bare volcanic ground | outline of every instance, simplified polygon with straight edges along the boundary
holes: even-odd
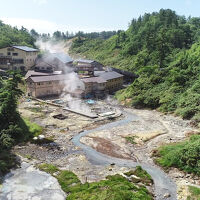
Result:
[[[98,151],[105,154],[110,155],[114,157],[121,158],[133,159],[137,158],[139,161],[146,162],[151,160],[150,157],[152,150],[166,143],[175,142],[179,141],[184,139],[187,132],[194,130],[189,124],[189,121],[183,120],[179,118],[175,117],[171,115],[164,115],[156,111],[143,110],[129,109],[124,110],[137,115],[138,119],[129,123],[109,129],[97,131],[87,134],[87,136],[81,138],[81,142],[94,148]]]
[[[106,154],[113,157],[127,159],[131,159],[130,155],[128,153],[124,152],[121,151],[121,147],[118,145],[110,141],[100,137],[87,137],[87,136],[83,138],[82,137],[81,141],[86,144],[91,146],[91,147],[104,154]]]

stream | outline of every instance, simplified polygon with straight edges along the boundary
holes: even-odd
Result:
[[[131,113],[125,112],[124,111],[125,118],[124,119],[113,122],[106,124],[94,129],[84,131],[77,135],[73,137],[72,141],[74,144],[82,149],[91,163],[97,165],[108,165],[114,163],[118,166],[127,167],[135,167],[139,165],[149,173],[154,181],[155,187],[155,196],[156,200],[166,199],[169,200],[176,200],[177,198],[177,194],[176,185],[171,178],[158,167],[151,165],[147,163],[133,162],[135,161],[125,159],[121,159],[109,156],[96,151],[95,149],[80,142],[81,137],[83,137],[90,133],[97,131],[108,129],[118,126],[124,125],[128,123],[133,121],[137,121],[139,118],[138,116]]]

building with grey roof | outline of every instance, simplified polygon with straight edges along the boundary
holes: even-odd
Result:
[[[79,67],[83,65],[84,66],[92,67],[94,71],[98,71],[96,70],[100,71],[103,70],[103,65],[102,64],[98,62],[93,60],[82,59],[78,59],[74,61],[76,62],[74,63],[78,66],[76,67]]]
[[[72,64],[73,60],[72,59],[69,55],[66,54],[61,52],[62,53],[53,53],[52,55],[56,58],[58,59],[65,64]]]
[[[26,46],[11,46],[14,48],[20,49],[20,50],[28,52],[37,52],[40,50]]]
[[[123,77],[123,75],[119,73],[113,71],[107,72],[106,71],[104,72],[96,73],[96,75],[107,81],[110,80],[117,79]]]
[[[65,73],[66,72],[73,71],[72,64],[73,66],[73,61],[67,54],[63,53],[47,53],[49,54],[44,54],[41,58],[37,59],[35,67],[35,71],[45,72],[62,71]]]
[[[39,50],[30,47],[24,46],[8,46],[10,47],[1,48],[0,51],[0,67],[1,69],[12,70],[18,70],[27,71],[32,68],[35,64],[36,59],[38,55]]]

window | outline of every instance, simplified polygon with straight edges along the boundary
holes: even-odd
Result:
[[[18,56],[18,53],[12,53],[13,56]]]
[[[10,56],[11,54],[11,52],[7,52],[7,55]]]
[[[24,60],[22,59],[13,59],[13,63],[16,64],[23,64],[24,62]]]
[[[10,47],[12,48],[7,48],[8,51],[14,51],[14,48]]]
[[[42,85],[39,83],[37,83],[37,85]]]

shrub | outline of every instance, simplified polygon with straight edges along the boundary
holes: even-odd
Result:
[[[188,141],[181,142],[179,143],[166,145],[162,147],[159,148],[158,152],[158,156],[159,156],[156,160],[156,162],[160,164],[162,166],[167,168],[170,167],[177,167],[187,172],[192,173],[199,175],[200,175],[200,135],[192,135]]]

